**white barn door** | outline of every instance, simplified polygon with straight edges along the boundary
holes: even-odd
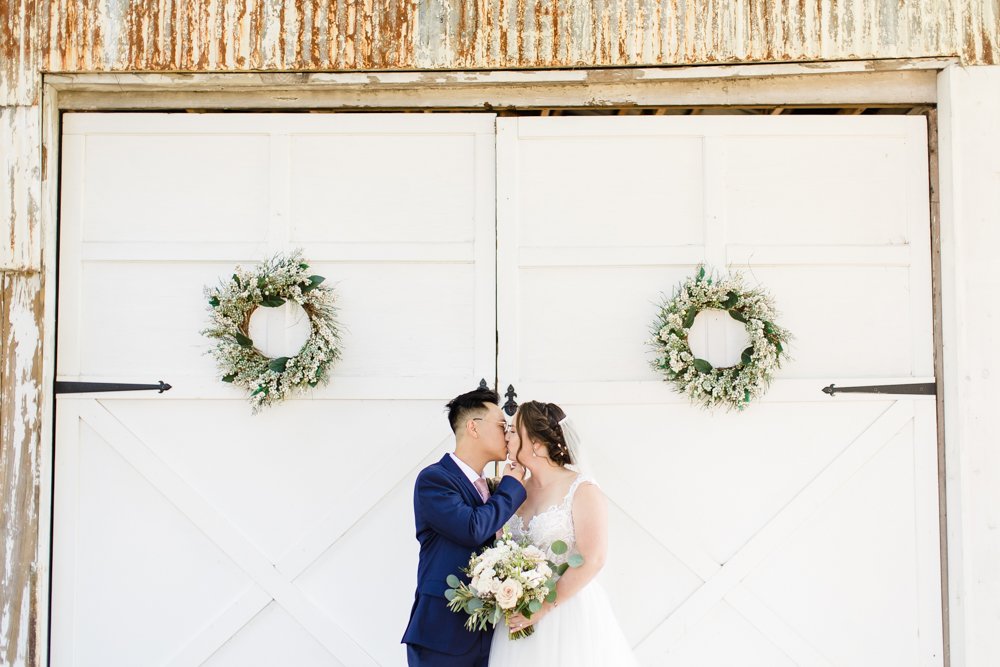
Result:
[[[405,664],[400,640],[412,601],[416,563],[411,497],[414,473],[448,448],[453,440],[442,409],[446,399],[495,375],[495,310],[494,119],[492,115],[68,114],[64,118],[57,375],[63,381],[170,382],[169,393],[65,394],[58,396],[55,465],[51,659],[53,665],[349,666]],[[297,246],[339,292],[345,352],[329,386],[253,417],[241,391],[220,382],[200,331],[207,324],[202,287],[230,275],[233,268]]]
[[[789,665],[901,667],[942,665],[934,397],[822,394],[821,387],[933,381],[926,133],[923,117],[754,117],[718,116],[693,118],[641,117],[498,118],[499,379],[515,386],[519,398],[559,402],[577,419],[612,508],[611,562],[604,576],[627,634],[646,666],[775,666]],[[794,339],[789,363],[764,399],[740,414],[702,412],[671,391],[647,365],[651,357],[645,344],[658,300],[700,262],[741,269],[772,292]],[[741,348],[736,334],[709,326],[698,340],[711,361]]]

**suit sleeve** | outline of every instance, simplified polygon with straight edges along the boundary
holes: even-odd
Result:
[[[473,550],[488,541],[502,527],[527,497],[523,484],[510,477],[503,478],[489,500],[483,505],[470,505],[450,479],[440,474],[423,474],[417,479],[416,494],[425,520],[435,531],[452,541]]]

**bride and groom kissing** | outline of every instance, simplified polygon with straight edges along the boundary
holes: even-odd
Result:
[[[593,480],[579,471],[579,441],[563,410],[554,404],[531,401],[521,404],[509,425],[499,407],[499,396],[492,390],[482,388],[458,396],[447,404],[449,422],[455,435],[455,450],[418,473],[414,490],[414,514],[417,539],[420,545],[415,599],[404,637],[409,667],[442,667],[625,666],[637,664],[601,587],[594,579],[604,564],[607,547],[607,510],[605,497]],[[583,565],[569,570],[557,581],[555,602],[547,602],[529,618],[517,613],[486,631],[467,631],[462,617],[448,609],[445,592],[449,575],[461,576],[471,554],[489,546],[500,531],[506,529],[517,542],[533,544],[550,555],[552,542],[563,541],[569,553],[582,555]],[[481,473],[488,463],[506,461],[498,482],[492,490]],[[514,641],[508,636],[533,624],[536,630],[531,636]]]

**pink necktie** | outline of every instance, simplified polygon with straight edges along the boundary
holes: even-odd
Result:
[[[474,485],[479,493],[484,503],[488,500],[490,496],[487,483],[483,477],[479,477],[474,483]]]

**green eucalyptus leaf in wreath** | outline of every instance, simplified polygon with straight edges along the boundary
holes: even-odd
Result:
[[[696,370],[701,373],[707,373],[713,370],[712,364],[706,360],[697,358],[693,360],[693,365]]]
[[[578,553],[570,556],[567,562],[568,565],[573,568],[577,568],[582,566],[584,562],[584,558]]]
[[[227,374],[221,378],[223,382],[230,383],[231,383],[235,380],[236,376],[236,374]]]
[[[317,275],[309,276],[309,283],[301,289],[304,292],[308,292],[314,289],[320,285],[325,279],[325,277]]]
[[[232,279],[237,286],[242,287],[242,285],[239,278],[237,274],[234,273],[232,276]]]
[[[240,346],[247,347],[252,347],[253,343],[252,339],[240,332],[237,332],[233,335],[236,341]]]
[[[774,344],[776,348],[776,349],[779,354],[783,352],[783,348],[780,342],[781,341],[775,341]]]
[[[720,303],[723,309],[729,310],[735,307],[739,300],[739,295],[734,291],[728,291],[726,300],[725,300]]]
[[[690,329],[693,324],[698,312],[695,308],[690,308],[685,314],[683,322],[683,327],[686,329]]]
[[[214,308],[216,308],[220,305],[220,301],[218,297],[216,296],[212,296],[209,300],[209,304]]]
[[[750,391],[747,388],[744,393],[744,403],[749,403],[751,399]]]
[[[265,386],[260,386],[250,395],[253,396],[260,394],[265,394],[265,396],[268,392],[268,388],[265,384]]]
[[[568,549],[567,545],[564,541],[560,540],[556,540],[551,544],[550,548],[553,553],[557,555],[565,554]]]
[[[704,266],[700,266],[699,268],[697,280],[699,281],[703,280],[706,274],[705,268]]]
[[[300,263],[298,266],[300,269],[305,270],[309,268],[309,265],[305,263]]]
[[[289,357],[280,357],[270,360],[267,367],[274,372],[280,373],[284,372],[287,366],[288,360],[289,362]]]
[[[265,286],[266,282],[266,280],[264,276],[259,276],[257,280],[257,288],[263,290]]]
[[[741,360],[743,364],[750,364],[752,360],[753,347],[748,347],[743,350],[741,356]]]
[[[461,582],[457,576],[453,574],[449,574],[446,579],[446,583],[452,588],[458,588],[461,584]]]
[[[284,304],[285,300],[280,297],[273,295],[266,295],[261,302],[261,305],[265,307],[278,307]]]
[[[731,317],[736,320],[742,323],[746,324],[747,321],[745,316],[738,310],[734,309],[730,309],[728,312]]]
[[[765,333],[770,334],[774,334],[775,332],[774,326],[770,321],[765,321],[763,324]]]

